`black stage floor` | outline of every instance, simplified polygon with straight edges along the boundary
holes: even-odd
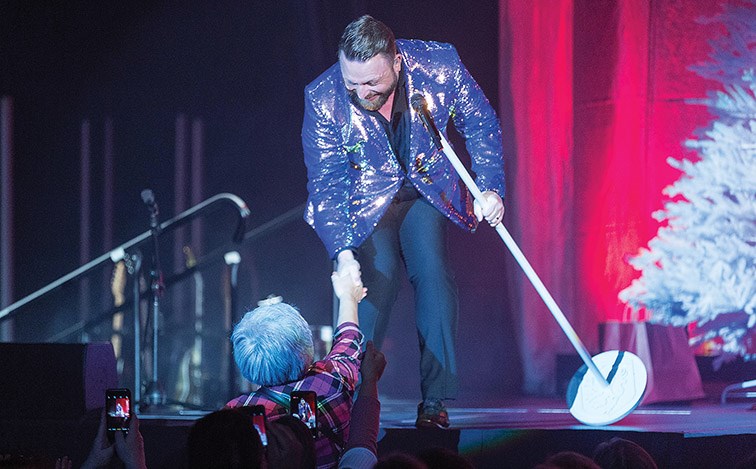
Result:
[[[570,450],[590,456],[596,445],[613,437],[621,437],[639,443],[654,457],[660,468],[732,468],[756,449],[756,410],[752,410],[753,402],[743,401],[724,405],[710,400],[641,406],[624,419],[610,426],[595,427],[583,425],[571,416],[564,401],[559,399],[508,399],[498,403],[461,403],[448,406],[452,427],[446,430],[415,429],[414,424],[417,402],[382,398],[381,429],[379,436],[379,456],[396,451],[415,453],[432,446],[446,447],[465,455],[479,468],[531,468],[556,452]],[[182,415],[141,415],[142,429],[145,438],[149,467],[176,467],[175,452],[168,449],[181,443],[197,413],[189,413]]]

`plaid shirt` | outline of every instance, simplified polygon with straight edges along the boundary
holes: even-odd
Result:
[[[360,357],[363,336],[356,324],[348,322],[337,327],[334,337],[334,343],[330,352],[324,359],[314,363],[299,381],[268,387],[270,391],[287,395],[294,391],[314,391],[317,395],[317,420],[320,431],[315,443],[318,468],[336,467],[341,452],[348,437],[350,416],[354,391],[359,375]],[[264,405],[268,419],[273,420],[289,413],[289,409],[256,392],[239,396],[226,404],[229,408],[254,405]]]

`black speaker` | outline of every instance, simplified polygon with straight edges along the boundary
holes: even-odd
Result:
[[[81,417],[91,410],[104,407],[104,390],[117,387],[117,373],[114,352],[111,342],[84,344],[18,343],[0,343],[0,418],[11,419],[68,419]]]

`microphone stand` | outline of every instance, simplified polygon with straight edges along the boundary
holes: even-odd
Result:
[[[594,360],[565,316],[533,268],[501,221],[494,226],[497,232],[553,316],[584,362],[584,366],[576,372],[569,384],[567,398],[570,413],[578,420],[588,425],[608,425],[625,417],[639,405],[645,392],[647,381],[647,371],[641,359],[632,353],[625,351],[607,351],[596,356]],[[411,105],[426,128],[438,151],[443,152],[477,202],[483,207],[487,205],[487,200],[444,136],[436,128],[423,95],[419,93],[411,97]],[[599,366],[606,372],[606,378]]]
[[[223,256],[227,267],[226,275],[228,280],[227,287],[224,292],[226,299],[224,321],[225,331],[231,333],[236,322],[236,311],[238,300],[237,289],[238,291],[238,274],[241,257],[237,251],[229,251]],[[233,356],[233,352],[230,341],[225,340],[223,350],[225,373],[228,388],[227,393],[228,401],[237,396],[236,392],[237,388],[237,377],[238,373],[235,364]]]
[[[150,273],[152,301],[151,308],[153,333],[152,344],[152,378],[145,391],[145,404],[150,407],[155,406],[163,406],[166,402],[166,397],[158,376],[158,349],[160,298],[164,289],[159,257],[159,245],[158,240],[160,232],[160,226],[158,222],[158,208],[153,192],[149,189],[144,189],[141,194],[143,200],[150,210],[150,229],[153,247]]]
[[[126,254],[124,258],[126,262],[127,270],[132,276],[132,303],[133,316],[134,352],[134,381],[133,394],[134,402],[141,403],[141,387],[142,383],[141,378],[141,321],[140,317],[141,313],[141,293],[139,280],[142,268],[142,253],[138,250],[132,254]]]
[[[157,225],[157,206],[153,214],[154,195],[150,191],[144,194],[150,196],[151,219],[151,229],[105,253],[61,277],[49,284],[6,307],[0,309],[0,323],[14,317],[22,312],[22,308],[66,284],[81,277],[107,262],[115,263],[121,260],[126,261],[128,273],[133,277],[133,297],[131,306],[134,312],[134,380],[133,399],[142,412],[153,402],[157,408],[159,403],[174,404],[165,398],[158,381],[157,362],[157,348],[153,349],[153,372],[148,391],[150,398],[142,401],[141,358],[141,323],[140,302],[142,297],[139,282],[143,262],[141,253],[137,249],[132,255],[128,252],[151,239],[154,246],[154,255],[158,255],[156,236],[173,230],[191,221],[203,213],[215,208],[220,202],[229,203],[236,209],[238,215],[237,224],[232,240],[236,244],[255,238],[292,220],[297,216],[301,217],[303,206],[291,210],[282,216],[247,233],[246,227],[250,212],[245,202],[236,195],[229,193],[219,193],[168,220]],[[58,332],[55,337],[66,337],[76,331],[102,321],[104,317],[83,324],[79,323],[68,330]],[[153,314],[155,339],[152,343],[157,344],[159,301],[152,304],[155,310]],[[198,263],[205,264],[218,256],[220,252],[217,248]],[[195,271],[197,266],[174,277],[174,282]],[[155,267],[156,277],[162,285],[162,275],[157,275],[161,270]],[[176,403],[188,408],[195,407],[185,403]],[[59,339],[48,339],[55,342]],[[160,291],[165,287],[155,289]]]

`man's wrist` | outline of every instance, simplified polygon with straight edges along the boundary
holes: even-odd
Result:
[[[357,260],[358,256],[357,257],[357,252],[354,248],[350,247],[345,247],[337,252],[335,259],[340,263],[346,261]]]

